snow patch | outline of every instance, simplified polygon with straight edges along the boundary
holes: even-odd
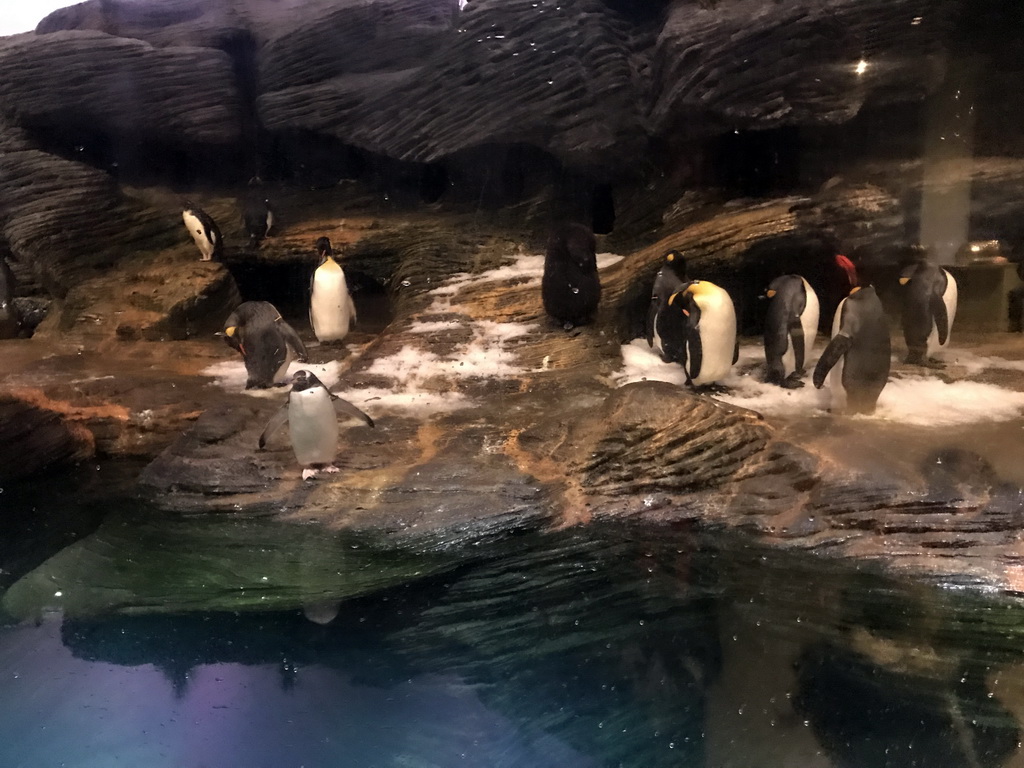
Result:
[[[253,397],[278,398],[289,389],[285,386],[266,389],[245,389],[247,374],[243,361],[239,359],[217,363],[202,370],[200,374],[214,379],[214,384],[228,391],[237,391]],[[341,364],[335,360],[322,365],[296,362],[292,362],[288,369],[289,376],[300,370],[308,370],[314,373],[321,382],[330,389],[340,379]]]

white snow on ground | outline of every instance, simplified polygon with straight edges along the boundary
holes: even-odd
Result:
[[[202,370],[200,374],[214,379],[214,384],[230,391],[236,391],[250,396],[268,398],[283,398],[283,394],[288,391],[288,387],[284,386],[267,389],[245,389],[247,375],[243,361],[237,358],[212,365]],[[342,365],[335,360],[321,365],[296,362],[292,362],[287,370],[289,375],[304,369],[313,372],[328,389],[338,382]]]
[[[1024,393],[985,383],[966,381],[947,383],[933,375],[907,375],[891,378],[879,398],[877,411],[869,418],[922,426],[945,426],[1014,419],[1024,414]],[[821,390],[815,390],[810,381],[810,368],[803,389],[788,390],[760,381],[763,349],[756,345],[742,346],[739,361],[723,384],[730,388],[730,392],[713,395],[718,399],[771,416],[824,416],[829,403],[828,384]],[[654,380],[683,385],[686,380],[679,365],[664,363],[648,346],[645,339],[637,339],[622,347],[623,367],[614,377],[619,386],[635,381]],[[1024,369],[1018,361],[973,356],[979,372],[985,368]],[[970,353],[951,353],[949,359],[960,364],[973,360]]]

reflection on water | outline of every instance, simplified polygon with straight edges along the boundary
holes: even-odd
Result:
[[[199,611],[165,614],[68,616],[47,612],[40,621],[0,626],[0,765],[13,767],[130,765],[151,768],[326,766],[1020,766],[1018,713],[1024,708],[1024,670],[1019,661],[1020,613],[1016,606],[979,601],[956,592],[902,588],[879,577],[791,553],[763,552],[732,536],[596,525],[580,530],[516,536],[489,543],[477,559],[434,570],[434,574],[312,611],[300,599],[287,611]],[[281,524],[249,521],[242,541],[260,524],[269,540],[282,536]],[[311,578],[311,597],[324,597],[325,581]]]

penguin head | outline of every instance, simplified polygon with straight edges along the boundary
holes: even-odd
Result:
[[[320,237],[316,242],[315,246],[318,254],[321,260],[333,256],[333,249],[330,241],[328,237]]]
[[[309,389],[318,387],[322,387],[326,388],[320,380],[309,370],[302,369],[298,371],[291,377],[292,391],[299,392]]]
[[[684,256],[677,250],[672,249],[666,252],[663,258],[665,264],[681,281],[686,282],[687,264]]]

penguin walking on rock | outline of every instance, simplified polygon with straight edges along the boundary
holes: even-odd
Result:
[[[888,321],[880,300],[873,286],[854,287],[848,297],[841,302],[836,312],[831,340],[818,361],[813,372],[814,387],[821,389],[828,375],[832,400],[832,411],[870,414],[874,412],[878,398],[887,383],[891,365],[891,345]]]
[[[902,269],[899,281],[903,287],[902,328],[908,352],[905,363],[932,366],[942,366],[941,362],[933,358],[936,353],[945,349],[957,309],[958,291],[957,282],[949,272],[928,261],[926,257],[920,257]]]
[[[648,345],[658,354],[663,356],[663,350],[660,336],[657,330],[659,313],[665,309],[671,296],[680,290],[688,283],[686,261],[680,252],[676,250],[670,250],[663,256],[663,264],[656,274],[646,321],[646,337]]]
[[[581,224],[570,223],[554,231],[548,241],[541,287],[543,305],[547,314],[568,330],[590,322],[599,305],[601,289],[596,260],[596,241],[591,230]]]
[[[256,248],[269,235],[274,223],[274,212],[262,186],[262,182],[257,176],[249,180],[249,189],[243,204],[243,222],[250,239],[249,244],[251,248]]]
[[[285,383],[288,367],[292,361],[305,361],[307,357],[305,346],[293,328],[284,320],[272,303],[260,301],[243,302],[226,320],[224,331],[220,333],[228,344],[242,355],[248,376],[245,389],[264,389]]]
[[[356,322],[356,309],[349,290],[343,268],[335,259],[330,240],[326,236],[317,239],[316,248],[320,258],[320,262],[312,277],[310,289],[310,323],[317,338],[321,343],[342,341]]]
[[[734,305],[728,293],[720,287],[706,280],[695,280],[671,296],[664,311],[658,314],[658,327],[663,349],[663,358],[668,362],[678,362],[685,370],[688,384],[695,387],[712,386],[724,379],[738,359],[737,323]]]
[[[303,468],[302,476],[305,481],[320,471],[335,473],[339,471],[333,464],[338,452],[339,437],[338,414],[353,417],[374,428],[373,419],[354,405],[334,394],[309,370],[299,370],[291,379],[291,388],[287,401],[271,418],[259,439],[258,448],[263,451],[268,439],[287,422],[289,427],[289,435],[296,459]]]
[[[763,334],[766,364],[765,381],[789,389],[803,387],[802,377],[816,338],[820,308],[817,294],[802,276],[790,274],[774,278],[765,294],[770,301]]]
[[[223,240],[219,229],[213,218],[199,207],[190,201],[186,201],[182,215],[183,222],[200,251],[202,261],[220,261],[223,256]]]

